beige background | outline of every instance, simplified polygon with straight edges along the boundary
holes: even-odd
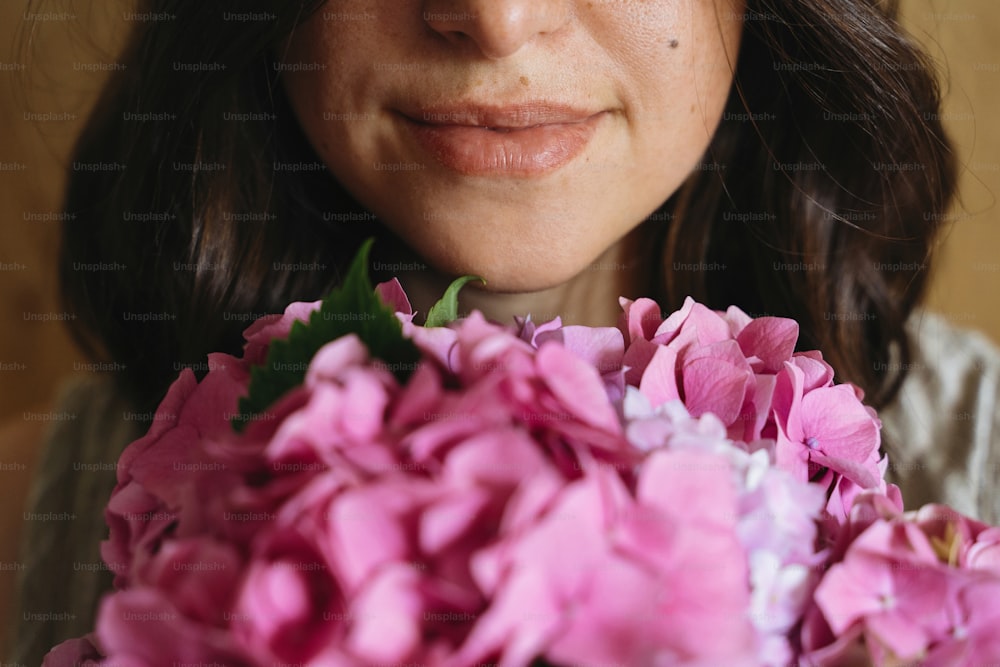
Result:
[[[45,409],[60,378],[73,372],[80,360],[60,323],[27,321],[25,313],[58,313],[52,267],[58,222],[25,220],[26,211],[41,214],[58,210],[71,141],[81,126],[102,76],[81,71],[74,63],[113,62],[116,40],[126,26],[119,1],[47,3],[46,8],[57,6],[75,19],[33,22],[34,32],[23,29],[26,0],[5,0],[0,3],[0,264],[18,266],[0,272],[0,370],[0,420],[18,418],[25,411]],[[1000,187],[1000,45],[994,29],[1000,24],[1000,3],[993,0],[905,0],[906,21],[947,71],[947,124],[956,140],[962,164],[962,201],[953,212],[954,223],[943,245],[930,305],[965,327],[980,329],[1000,344],[1000,215],[996,200]],[[30,60],[15,39],[17,32],[31,38],[27,47]],[[12,164],[24,165],[24,170],[11,170]],[[27,60],[31,69],[16,69]]]

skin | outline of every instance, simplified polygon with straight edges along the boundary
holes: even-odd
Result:
[[[452,276],[474,274],[486,278],[486,287],[464,290],[463,308],[478,308],[500,322],[530,311],[538,321],[560,314],[565,322],[610,326],[618,316],[617,295],[639,296],[646,278],[634,259],[639,239],[631,232],[678,188],[701,160],[722,115],[742,30],[743,0],[392,0],[344,0],[328,2],[297,29],[282,53],[283,62],[317,64],[312,71],[289,72],[285,83],[293,108],[312,145],[333,174],[361,204],[378,216],[429,269],[400,276],[417,309],[424,311]],[[605,114],[583,153],[556,170],[535,176],[467,175],[446,168],[415,142],[398,116],[399,107],[462,103],[521,104],[536,100],[554,101]],[[410,171],[375,169],[375,164],[417,165]]]

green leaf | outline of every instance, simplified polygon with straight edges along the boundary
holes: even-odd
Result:
[[[312,312],[307,323],[300,321],[294,323],[287,338],[271,341],[265,364],[251,368],[248,394],[239,401],[239,414],[230,421],[238,433],[257,415],[262,413],[291,390],[303,384],[308,366],[315,354],[326,344],[349,334],[356,334],[368,348],[372,357],[381,361],[401,382],[405,382],[414,369],[419,358],[419,351],[413,343],[403,335],[401,325],[391,308],[378,297],[368,277],[368,259],[373,240],[369,239],[362,244],[341,285],[324,298],[320,308]]]
[[[477,280],[484,284],[486,281],[480,277],[468,275],[459,278],[452,282],[441,299],[429,309],[425,325],[427,327],[438,327],[443,326],[457,319],[458,313],[458,293],[469,282]]]

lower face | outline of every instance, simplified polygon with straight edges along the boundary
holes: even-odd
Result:
[[[742,0],[468,0],[333,0],[326,3],[295,31],[282,54],[288,98],[307,137],[334,177],[361,203],[435,269],[447,275],[477,274],[486,278],[488,289],[500,292],[535,292],[567,282],[616,244],[669,197],[699,164],[723,113],[742,29]]]

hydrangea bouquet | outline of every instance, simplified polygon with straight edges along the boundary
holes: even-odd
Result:
[[[216,353],[202,381],[185,370],[166,394],[149,432],[124,450],[106,516],[111,533],[101,554],[116,577],[91,635],[53,648],[45,665],[155,666],[180,664],[354,666],[389,665],[746,666],[880,664],[971,665],[1000,660],[1000,532],[939,505],[904,514],[898,488],[885,483],[878,418],[851,384],[839,384],[819,352],[795,352],[799,328],[792,319],[751,318],[735,307],[721,314],[690,300],[666,318],[651,299],[624,300],[618,328],[593,328],[521,319],[509,327],[488,322],[479,312],[456,320],[458,280],[419,327],[399,283],[369,284],[366,244],[341,288],[319,303],[296,303],[248,328],[242,359]]]

